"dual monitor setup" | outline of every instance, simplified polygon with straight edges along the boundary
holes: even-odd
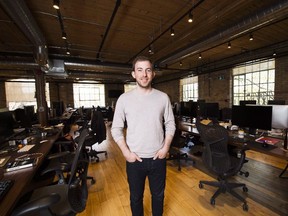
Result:
[[[34,106],[25,106],[24,108],[20,108],[13,111],[4,111],[0,112],[0,143],[6,140],[6,138],[10,136],[14,133],[14,129],[19,128],[19,127],[27,129],[32,127],[33,122],[35,118]]]
[[[240,105],[234,105],[230,108],[219,110],[219,103],[205,103],[205,101],[201,101],[193,102],[195,101],[181,102],[176,104],[174,108],[174,115],[185,116],[192,118],[200,117],[201,118],[207,118],[221,120],[231,120],[232,124],[241,127],[239,128],[247,129],[249,134],[255,135],[257,130],[258,129],[266,131],[270,131],[273,129],[281,129],[285,131],[285,134],[287,134],[288,124],[288,105],[285,105],[285,101],[279,100],[272,101],[268,101],[268,105],[256,105],[256,101],[240,101]],[[227,114],[228,112],[228,116],[224,116]]]
[[[220,117],[219,103],[208,103],[203,100],[198,100],[197,102],[193,101],[184,102],[176,103],[174,107],[174,114],[180,116],[184,116],[192,118],[200,117],[205,118],[211,118],[219,119]]]

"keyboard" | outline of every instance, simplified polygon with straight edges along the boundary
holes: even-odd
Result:
[[[0,201],[2,201],[2,200],[7,193],[10,189],[12,186],[14,182],[13,180],[8,180],[10,179],[2,180],[4,179],[0,180]]]

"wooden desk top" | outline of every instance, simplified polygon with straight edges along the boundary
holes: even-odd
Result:
[[[44,137],[35,137],[29,144],[36,144],[29,152],[23,153],[19,153],[15,152],[8,154],[12,157],[8,160],[11,161],[18,157],[30,153],[42,153],[43,155],[39,160],[36,166],[29,168],[25,168],[21,170],[5,173],[3,168],[0,169],[1,174],[1,178],[6,179],[11,179],[15,181],[13,185],[0,203],[0,216],[4,216],[9,215],[12,211],[17,202],[23,194],[22,194],[29,185],[35,174],[49,152],[53,144],[58,138],[61,132],[62,132],[62,128],[59,128],[59,132],[55,135]]]
[[[264,144],[255,141],[255,137],[250,137],[246,136],[244,140],[242,138],[242,140],[236,137],[238,136],[234,134],[231,134],[230,139],[230,144],[235,146],[242,147],[243,147],[244,144],[248,149],[263,153],[269,155],[288,160],[288,150],[285,150],[283,147],[283,141],[281,141],[278,143],[274,145],[270,145],[268,144],[265,146],[262,145]]]

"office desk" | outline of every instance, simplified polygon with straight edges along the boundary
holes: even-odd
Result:
[[[245,138],[246,140],[244,141],[240,139],[237,138],[238,136],[237,132],[231,131],[230,130],[230,135],[229,144],[241,148],[245,143],[245,147],[251,150],[252,150],[266,154],[280,158],[287,160],[288,160],[288,151],[283,149],[282,142],[277,143],[273,146],[268,145],[267,147],[263,147],[262,144],[255,141],[255,137],[250,137],[246,136]],[[189,133],[194,136],[199,136],[198,130],[194,124],[188,122],[184,122],[180,121],[178,125],[179,129],[181,131]]]
[[[10,215],[14,207],[29,185],[35,174],[49,152],[53,144],[57,139],[62,131],[62,128],[58,128],[58,133],[51,136],[43,137],[35,137],[32,143],[36,145],[28,152],[31,153],[42,153],[43,155],[39,160],[36,166],[29,168],[25,168],[21,170],[5,173],[3,168],[0,169],[1,174],[1,178],[6,179],[11,179],[15,181],[13,185],[0,203],[0,210],[1,208],[0,215],[3,216]],[[14,152],[8,155],[12,156],[8,161],[13,161],[17,157],[28,153],[21,153]],[[47,141],[40,143],[45,140]],[[0,156],[5,156],[4,154]]]

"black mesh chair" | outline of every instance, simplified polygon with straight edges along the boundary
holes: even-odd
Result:
[[[181,132],[183,131],[179,130],[178,123],[179,123],[177,118],[175,118],[176,128],[176,129],[171,145],[168,158],[165,160],[170,161],[177,161],[178,167],[178,171],[181,171],[181,161],[183,161],[184,159],[185,162],[190,161],[194,164],[195,162],[190,158],[189,158],[187,153],[183,152],[181,152],[181,149],[186,147],[189,148],[188,144],[189,140],[190,140],[188,135],[185,137],[182,136]]]
[[[93,149],[93,145],[97,144],[98,143],[99,144],[105,140],[106,138],[106,126],[104,120],[103,115],[101,111],[96,109],[97,110],[93,110],[91,121],[91,130],[89,135],[87,138],[86,142],[86,146],[88,150],[88,154],[90,158],[96,160],[98,163],[99,161],[99,154],[104,154],[106,157],[107,155],[107,151],[98,151]]]
[[[237,193],[233,190],[238,187],[242,187],[244,192],[248,192],[248,189],[245,184],[241,183],[228,182],[229,178],[237,174],[241,168],[245,160],[245,148],[240,151],[242,157],[239,158],[229,155],[228,148],[228,143],[229,135],[227,130],[223,127],[217,124],[205,125],[197,121],[196,124],[198,130],[202,141],[204,144],[203,152],[202,156],[204,165],[207,167],[210,172],[217,176],[218,181],[200,181],[198,186],[202,189],[204,184],[219,188],[210,199],[210,203],[215,206],[215,201],[216,197],[222,193],[228,192],[229,193],[238,199],[243,202],[243,210],[248,211],[248,207],[247,203],[244,198]]]
[[[89,161],[84,146],[85,137],[89,134],[87,129],[81,133],[78,145],[79,145],[76,151],[70,174],[69,175],[69,179],[67,183],[61,184],[51,185],[39,188],[34,190],[31,195],[29,200],[15,209],[12,214],[13,216],[36,215],[75,215],[85,210],[88,193],[87,183],[86,179],[87,175]]]

